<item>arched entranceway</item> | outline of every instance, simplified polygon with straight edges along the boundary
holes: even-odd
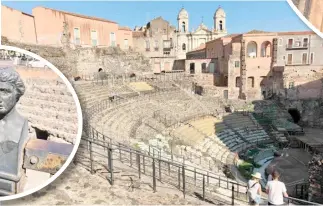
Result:
[[[253,41],[252,41],[248,43],[247,46],[247,56],[251,58],[253,58],[257,57],[257,43]]]
[[[301,119],[301,115],[299,111],[297,110],[299,109],[293,108],[289,109],[288,110],[289,114],[292,116],[294,123],[298,123]]]
[[[48,131],[45,130],[41,130],[37,128],[33,128],[35,129],[35,131],[37,139],[48,140],[49,135]]]
[[[190,63],[190,74],[195,74],[195,63]]]

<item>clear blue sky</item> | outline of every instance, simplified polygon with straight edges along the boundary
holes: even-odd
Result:
[[[281,1],[254,2],[250,1],[243,2],[239,1],[235,2],[229,1],[204,1],[194,2],[190,1],[186,2],[182,1],[155,1],[127,2],[123,1],[117,2],[113,2],[109,1],[105,2],[100,1],[96,2],[65,2],[60,1],[54,2],[46,1],[20,2],[16,1],[12,2],[7,1],[3,1],[2,4],[22,11],[26,13],[32,14],[32,8],[38,6],[42,6],[86,15],[99,17],[118,22],[122,26],[129,26],[132,30],[136,25],[140,26],[144,25],[150,20],[156,17],[161,16],[173,25],[177,26],[177,15],[182,6],[189,12],[190,28],[196,28],[201,22],[203,15],[204,24],[210,28],[213,27],[213,15],[219,5],[226,11],[227,17],[227,29],[229,33],[240,33],[249,31],[255,29],[269,31],[291,31],[310,30],[294,12],[290,7],[287,2]]]

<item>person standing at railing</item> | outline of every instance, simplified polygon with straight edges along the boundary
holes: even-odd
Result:
[[[280,174],[275,170],[272,174],[272,176],[273,180],[268,182],[266,186],[266,191],[268,195],[268,205],[283,205],[284,203],[283,198],[285,197],[287,198],[288,196],[285,184],[283,182],[279,181]]]
[[[252,174],[252,179],[248,180],[247,191],[249,199],[249,204],[252,205],[259,205],[261,202],[261,186],[259,182],[261,178],[261,174],[259,172],[255,172],[257,173]]]

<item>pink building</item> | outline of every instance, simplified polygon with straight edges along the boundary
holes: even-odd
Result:
[[[34,15],[28,15],[16,10],[11,9],[2,5],[2,35],[13,41],[22,41],[26,43],[35,43],[43,45],[62,46],[65,44],[69,44],[74,47],[77,46],[87,47],[96,46],[100,47],[113,46],[119,46],[121,49],[126,50],[133,46],[131,29],[119,26],[116,22],[100,18],[92,17],[74,13],[64,11],[60,11],[48,8],[40,7],[33,8],[32,13]],[[16,23],[11,22],[13,18]]]
[[[33,16],[14,9],[10,8],[6,6],[2,6],[2,10],[1,12],[2,18],[2,22],[1,26],[2,36],[4,36],[8,38],[8,40],[33,44],[36,44],[37,40],[36,39],[36,32],[35,27],[34,20]]]
[[[277,34],[273,33],[254,30],[244,34],[232,34],[210,41],[206,43],[206,59],[211,59],[214,69],[213,69],[215,77],[214,85],[219,88],[221,88],[224,92],[223,97],[233,99],[239,98],[258,99],[262,97],[262,95],[266,93],[266,88],[264,85],[267,80],[271,79],[272,57],[272,51],[273,39],[276,38]]]

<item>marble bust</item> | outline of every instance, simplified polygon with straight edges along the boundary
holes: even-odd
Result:
[[[25,91],[25,86],[17,71],[12,68],[0,68],[0,196],[3,196],[15,194],[19,192],[23,181],[21,181],[25,175],[23,167],[22,168],[23,163],[24,149],[28,139],[28,121],[18,113],[15,106]]]

